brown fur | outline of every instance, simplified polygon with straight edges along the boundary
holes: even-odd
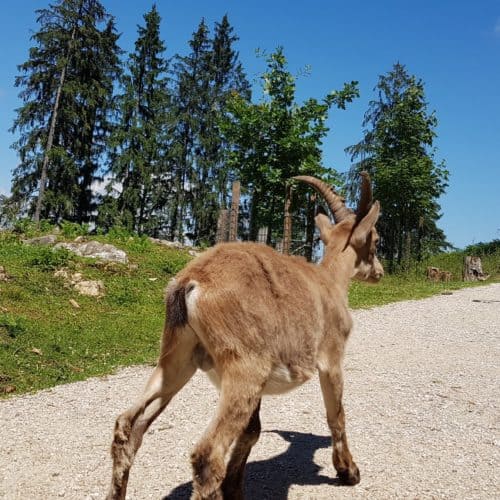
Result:
[[[243,479],[246,460],[260,433],[259,407],[262,396],[291,390],[307,380],[318,370],[333,442],[333,463],[341,481],[347,484],[357,484],[360,476],[348,448],[342,403],[343,384],[341,363],[346,342],[352,326],[347,297],[350,279],[378,282],[384,272],[374,252],[378,237],[375,228],[380,206],[376,203],[360,221],[354,215],[333,226],[323,214],[315,219],[325,246],[325,256],[321,265],[314,265],[301,258],[284,256],[261,244],[247,243],[222,244],[208,250],[179,273],[167,292],[168,313],[159,362],[138,403],[118,418],[112,450],[113,462],[113,479],[108,499],[124,499],[129,470],[145,430],[199,367],[206,372],[220,389],[220,398],[213,420],[192,454],[194,499],[243,499]],[[234,442],[232,453],[226,468],[226,454]]]

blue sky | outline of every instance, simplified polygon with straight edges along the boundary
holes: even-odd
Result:
[[[249,78],[255,80],[264,67],[263,60],[255,57],[255,48],[271,51],[279,45],[283,45],[292,71],[299,73],[306,65],[311,67],[310,75],[299,78],[297,93],[298,101],[311,97],[320,98],[347,81],[360,81],[361,96],[344,111],[332,111],[329,122],[331,130],[324,142],[324,163],[342,172],[348,169],[350,161],[343,148],[359,141],[362,135],[361,123],[379,75],[387,72],[395,61],[405,64],[409,72],[424,80],[430,110],[435,110],[438,118],[437,160],[445,159],[451,174],[447,192],[440,200],[443,215],[438,224],[445,232],[450,242],[459,247],[475,242],[500,238],[500,0],[477,1],[422,0],[416,4],[402,1],[364,2],[354,0],[350,2],[328,1],[234,1],[156,0],[162,19],[162,36],[167,46],[167,55],[186,52],[187,41],[203,16],[211,27],[226,13],[240,38],[237,47]],[[37,29],[34,10],[48,6],[48,0],[19,0],[2,2],[0,41],[2,60],[0,68],[0,192],[9,192],[11,173],[17,162],[16,153],[9,147],[16,138],[8,131],[15,116],[14,109],[20,105],[14,85],[16,66],[27,59],[30,33]],[[136,26],[153,3],[148,0],[101,0],[108,11],[116,17],[121,47],[128,52],[132,50],[136,35]]]

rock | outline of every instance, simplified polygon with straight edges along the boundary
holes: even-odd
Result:
[[[80,256],[99,259],[104,261],[117,262],[124,264],[128,264],[128,259],[126,253],[123,251],[110,244],[101,243],[97,241],[91,240],[92,241],[84,242],[59,243],[53,248],[64,248]]]
[[[169,247],[170,248],[181,249],[185,248],[180,242],[164,240],[150,237],[149,240],[154,243]]]
[[[25,244],[34,245],[51,245],[55,244],[57,240],[57,236],[53,234],[42,236],[23,240],[21,241]]]
[[[80,309],[80,305],[73,299],[69,299],[70,304],[76,309]]]
[[[59,269],[54,272],[54,277],[57,277],[62,278],[65,280],[69,280],[69,275],[67,270],[65,269]]]
[[[103,282],[100,280],[90,280],[86,281],[80,281],[74,285],[74,289],[81,295],[98,297],[104,295],[105,288]]]
[[[4,267],[5,266],[0,266],[0,282],[6,282],[10,280],[11,278],[7,273]]]

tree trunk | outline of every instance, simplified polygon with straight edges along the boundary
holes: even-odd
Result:
[[[237,237],[238,227],[238,216],[239,208],[240,194],[241,190],[240,181],[234,181],[232,188],[232,197],[230,218],[229,229],[229,241],[236,241]]]
[[[312,261],[314,241],[315,221],[314,222],[315,214],[316,200],[317,198],[316,193],[311,193],[308,200],[306,227],[306,237],[305,256],[308,261]]]
[[[75,22],[67,49],[66,60],[61,72],[50,123],[49,132],[40,176],[38,196],[34,215],[33,219],[37,226],[39,226],[40,216],[42,208],[45,189],[45,185],[47,181],[49,156],[53,143],[54,136],[61,95],[66,75],[66,70],[70,60],[72,47],[76,34],[77,23]],[[81,0],[79,8],[78,19],[80,18],[83,5],[83,0]]]
[[[286,189],[285,205],[284,214],[284,228],[282,244],[282,253],[285,255],[289,255],[290,251],[292,232],[292,217],[291,213],[292,195],[292,191],[293,189],[291,184],[289,184]]]

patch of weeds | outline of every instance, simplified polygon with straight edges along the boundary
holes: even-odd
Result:
[[[0,331],[4,331],[10,338],[16,338],[21,335],[27,331],[27,327],[25,319],[21,317],[6,313],[2,313],[4,314],[0,314]]]
[[[47,220],[41,220],[38,225],[29,218],[23,218],[17,220],[14,225],[13,229],[15,233],[21,234],[28,238],[30,238],[46,234],[52,232],[54,228],[53,224]]]
[[[67,266],[70,259],[70,254],[68,250],[63,248],[53,249],[49,247],[38,247],[34,256],[30,259],[29,264],[43,271],[50,271]]]
[[[63,236],[69,239],[73,239],[79,236],[83,236],[88,235],[90,228],[88,224],[80,224],[67,221],[62,221],[60,225],[61,232]]]
[[[163,264],[162,270],[165,274],[170,275],[174,275],[184,268],[191,258],[188,254],[178,252],[176,253],[172,253],[169,257]]]
[[[122,287],[124,288],[113,289],[108,291],[107,298],[110,303],[118,306],[129,305],[136,303],[138,299],[137,294],[135,291],[128,287]]]

